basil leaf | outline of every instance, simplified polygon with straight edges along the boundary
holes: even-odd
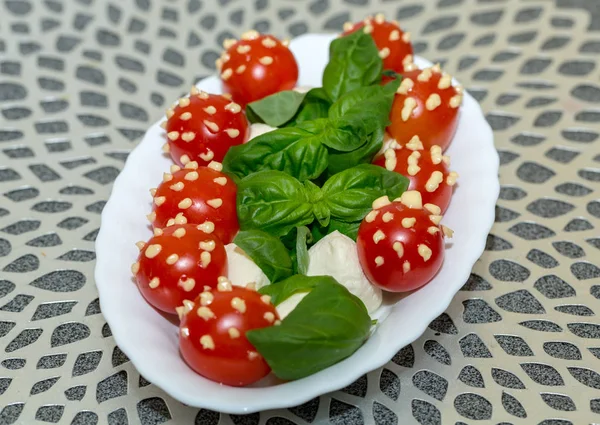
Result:
[[[383,66],[382,60],[379,56],[379,52],[371,36],[362,31],[358,31],[349,35],[335,39],[330,45],[329,60],[323,74],[323,88],[332,101],[336,101],[342,95],[359,87],[368,86],[380,80]]]
[[[282,171],[302,181],[317,178],[328,166],[328,153],[325,147],[320,142],[319,137],[302,128],[282,128],[261,135],[247,143],[231,147],[223,160],[223,171],[233,174],[241,178],[258,171],[269,170],[277,170]]]
[[[271,303],[276,306],[280,304],[296,293],[305,292],[309,292],[317,286],[321,284],[338,284],[332,276],[307,276],[299,274],[296,274],[274,285],[270,285],[260,288],[258,292],[271,297]]]
[[[296,114],[290,121],[285,124],[285,126],[295,126],[304,122],[327,117],[331,103],[325,91],[321,88],[313,88],[307,92],[305,97]]]
[[[282,287],[281,291],[274,298],[280,303],[279,297],[284,299],[285,293],[303,292],[307,286],[313,288],[291,313],[278,325],[246,332],[247,338],[268,363],[277,377],[287,380],[299,379],[315,373],[328,367],[351,355],[362,345],[369,335],[371,320],[362,301],[329,276],[308,277],[304,276],[295,276],[287,280],[262,289]]]
[[[374,157],[382,147],[384,134],[384,130],[380,129],[369,136],[361,146],[355,150],[349,152],[345,152],[332,149],[329,149],[329,157],[328,173],[330,176],[357,165],[365,163],[370,163]]]
[[[386,195],[391,199],[398,198],[408,188],[408,179],[399,174],[371,164],[362,164],[336,174],[327,180],[322,189],[324,201],[333,217],[348,222],[362,220],[372,207],[372,202],[379,197]]]
[[[284,245],[278,238],[260,230],[242,230],[236,236],[233,242],[237,245],[256,263],[269,279],[270,283],[274,283],[290,277],[293,273],[292,261],[288,252]]]
[[[348,122],[352,127],[356,127],[360,125],[364,126],[363,121],[371,118],[375,119],[379,126],[386,127],[390,122],[389,117],[391,108],[400,80],[397,79],[388,83],[384,86],[376,85],[365,87],[361,87],[347,93],[338,99],[331,107],[329,111],[329,118],[335,121]],[[372,128],[367,130],[369,134],[376,129]],[[335,127],[341,127],[341,124]]]
[[[249,103],[246,108],[246,112],[251,111],[250,119],[252,123],[257,122],[252,120],[259,116],[261,121],[273,127],[277,127],[281,126],[290,120],[295,116],[308,93],[302,93],[292,90],[286,90],[271,95],[254,102]]]
[[[305,226],[297,227],[296,253],[296,257],[298,274],[306,275],[308,269],[309,263],[309,258],[307,244],[307,238],[312,239],[309,228]]]
[[[362,220],[357,221],[353,222],[345,222],[338,220],[334,218],[331,218],[328,226],[321,226],[317,223],[313,223],[311,227],[311,232],[313,239],[314,243],[318,242],[322,238],[335,231],[338,231],[356,241],[359,228]]]
[[[281,236],[285,235],[297,226],[307,225],[314,221],[313,206],[310,202],[304,185],[293,177],[281,171],[262,171],[250,175],[239,181],[237,197],[237,212],[241,230],[259,229],[276,236]]]

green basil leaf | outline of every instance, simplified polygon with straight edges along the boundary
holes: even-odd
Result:
[[[340,220],[348,222],[362,220],[372,207],[372,202],[379,197],[386,195],[391,199],[398,198],[408,188],[408,179],[399,174],[371,164],[362,164],[346,170],[334,175],[327,180],[322,189],[325,203],[330,211],[332,216]]]
[[[313,88],[307,92],[305,97],[296,114],[292,119],[285,124],[285,126],[296,126],[301,123],[322,118],[327,118],[331,103],[325,91],[321,88]]]
[[[362,31],[358,31],[349,35],[335,39],[330,43],[329,61],[323,73],[323,88],[332,101],[336,101],[342,95],[359,87],[368,86],[380,80],[383,66],[382,60],[379,56],[379,52],[371,36]]]
[[[251,118],[259,117],[261,121],[273,127],[277,127],[281,126],[290,120],[295,116],[308,93],[302,93],[292,90],[286,90],[271,95],[254,102],[249,103],[246,108],[246,112],[251,111]],[[257,121],[250,121],[253,123]]]
[[[384,130],[380,129],[369,136],[363,144],[357,149],[349,152],[345,152],[332,149],[329,149],[329,158],[328,175],[330,176],[357,165],[365,163],[371,163],[373,158],[382,147],[384,134]]]
[[[261,269],[269,279],[270,283],[274,283],[290,277],[293,273],[292,261],[289,254],[283,243],[278,238],[260,230],[242,230],[236,236],[233,242],[243,250]]]
[[[359,228],[362,220],[353,222],[345,222],[331,217],[329,224],[324,227],[317,223],[313,223],[311,227],[311,233],[313,238],[313,242],[316,243],[321,239],[334,231],[338,231],[356,241]]]
[[[309,263],[309,259],[307,243],[308,238],[312,239],[309,228],[305,226],[301,226],[297,228],[296,253],[296,258],[297,264],[298,274],[306,275],[308,269]]]
[[[345,94],[336,101],[331,107],[329,111],[329,116],[334,122],[338,121],[354,128],[361,126],[368,133],[372,133],[376,128],[369,128],[365,123],[375,123],[382,127],[386,127],[390,122],[389,117],[391,108],[400,80],[397,79],[384,85],[376,85],[358,88]],[[341,128],[344,124],[337,124],[336,127]]]
[[[241,230],[259,229],[276,236],[281,236],[285,235],[297,226],[307,225],[314,221],[313,206],[310,202],[304,185],[292,176],[280,171],[262,171],[250,175],[239,181],[237,197],[237,212]]]
[[[248,143],[231,147],[223,160],[223,170],[241,178],[258,171],[269,170],[277,170],[282,171],[302,181],[317,178],[328,166],[328,151],[321,143],[319,137],[301,128],[282,128],[264,134],[255,138]]]
[[[363,302],[329,276],[308,277],[304,276],[294,277],[266,288],[292,285],[295,292],[303,292],[307,286],[314,286],[298,305],[279,325],[248,331],[246,335],[250,342],[265,359],[277,377],[287,380],[299,379],[311,375],[332,365],[351,355],[364,343],[370,333],[371,321]],[[286,292],[284,287],[281,292]]]
[[[276,284],[262,287],[258,292],[271,297],[271,303],[276,306],[280,304],[296,293],[305,292],[309,292],[317,286],[321,284],[338,284],[332,276],[307,276],[299,274],[296,274]]]

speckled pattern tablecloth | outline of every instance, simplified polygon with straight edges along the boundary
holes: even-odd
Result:
[[[170,0],[0,0],[0,424],[49,422],[69,424],[195,424],[276,425],[318,423],[347,424],[586,424],[600,421],[600,192],[599,104],[600,2],[596,0],[523,1],[519,0]],[[281,36],[340,29],[343,23],[381,10],[411,31],[417,53],[441,62],[481,103],[494,133],[501,160],[500,177],[502,187],[494,225],[482,257],[446,312],[433,321],[421,339],[400,351],[385,367],[368,374],[347,388],[290,409],[239,416],[189,408],[172,399],[142,377],[115,344],[100,311],[94,280],[94,244],[102,209],[124,161],[149,124],[160,118],[167,104],[187,90],[198,79],[213,72],[221,41],[251,27]]]

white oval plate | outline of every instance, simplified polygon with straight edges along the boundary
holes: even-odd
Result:
[[[375,315],[380,321],[373,334],[363,346],[349,358],[316,374],[297,381],[282,383],[267,379],[253,387],[238,388],[221,385],[195,374],[184,362],[178,352],[177,326],[147,304],[133,282],[130,269],[138,254],[134,242],[147,239],[152,235],[145,216],[152,210],[149,188],[157,186],[172,161],[161,152],[165,132],[156,123],[150,128],[141,142],[131,153],[122,172],[116,180],[110,197],[102,214],[102,225],[96,241],[97,259],[95,273],[102,311],[118,345],[145,378],[187,405],[238,414],[299,405],[319,395],[342,388],[366,373],[384,365],[402,348],[417,339],[431,322],[448,307],[454,295],[467,280],[475,262],[483,252],[487,235],[494,221],[494,207],[499,191],[498,171],[499,159],[493,143],[493,135],[478,104],[469,94],[465,93],[458,129],[448,153],[452,158],[452,167],[460,176],[451,204],[442,222],[456,231],[441,270],[429,284],[395,303],[389,300]],[[309,34],[294,39],[290,46],[300,66],[299,86],[320,86],[322,72],[328,60],[328,46],[335,35]],[[213,76],[199,82],[198,87],[208,92],[221,93],[219,77]],[[427,61],[417,58],[417,65],[430,66]]]

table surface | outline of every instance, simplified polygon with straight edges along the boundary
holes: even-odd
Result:
[[[276,425],[312,423],[355,424],[462,424],[480,420],[490,423],[563,425],[600,422],[600,295],[600,201],[599,83],[600,13],[597,0],[522,1],[504,0],[279,0],[5,0],[0,3],[0,401],[0,423],[128,424],[263,424]],[[187,90],[194,81],[213,72],[221,41],[251,27],[281,36],[339,30],[346,20],[357,20],[381,10],[412,32],[417,53],[442,63],[480,102],[493,129],[501,160],[500,177],[502,187],[493,228],[483,255],[447,311],[435,320],[420,339],[399,352],[386,366],[369,374],[341,391],[322,396],[296,408],[239,416],[187,408],[145,380],[116,345],[100,311],[94,280],[94,240],[100,224],[100,214],[125,159],[149,125],[162,115],[167,104]]]

